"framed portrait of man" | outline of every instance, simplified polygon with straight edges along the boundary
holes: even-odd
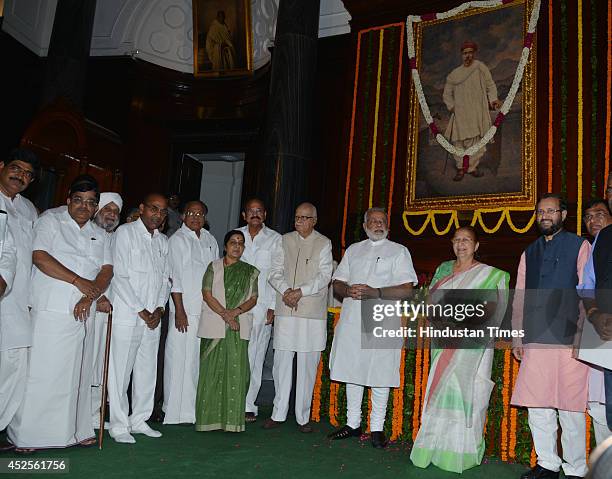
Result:
[[[515,78],[533,5],[533,0],[518,1],[493,8],[473,8],[451,18],[430,20],[413,24],[416,58],[423,91],[436,126],[441,134],[458,150],[465,150],[481,140],[494,122]],[[511,107],[492,139],[466,161],[464,157],[451,154],[437,142],[421,111],[414,82],[410,84],[407,173],[405,200],[405,210],[446,209],[465,210],[501,206],[534,206],[536,196],[536,47],[531,50],[522,81]]]
[[[250,0],[193,0],[194,64],[194,75],[199,76],[206,76],[213,77],[246,75],[252,73],[252,34],[250,4]]]

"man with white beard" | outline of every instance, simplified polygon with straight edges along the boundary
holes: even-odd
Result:
[[[103,371],[104,355],[108,314],[110,311],[110,303],[106,295],[102,295],[97,301],[97,305],[94,324],[93,357],[94,362],[92,384],[92,420],[94,429],[98,429],[100,424],[99,417],[99,411],[101,404],[101,389]],[[98,211],[94,217],[94,221],[96,225],[104,230],[109,238],[109,240],[118,225],[123,202],[121,197],[118,193],[110,192],[102,192],[100,196]]]
[[[263,366],[271,335],[276,297],[274,290],[267,280],[271,265],[274,252],[280,245],[282,236],[265,225],[266,211],[263,201],[254,197],[245,202],[242,215],[247,225],[237,229],[245,235],[245,248],[241,260],[257,268],[260,272],[258,279],[258,297],[256,306],[251,310],[253,317],[253,322],[248,349],[250,372],[250,379],[245,406],[245,422],[250,423],[255,422],[259,410],[255,403],[261,386]]]
[[[371,208],[365,213],[363,227],[369,239],[351,245],[346,251],[333,277],[334,292],[343,299],[340,319],[336,327],[330,357],[330,375],[332,380],[346,383],[347,411],[347,424],[329,435],[330,439],[343,439],[361,436],[361,410],[364,386],[372,387],[372,407],[370,417],[371,438],[373,447],[384,448],[387,443],[383,429],[390,387],[399,387],[400,381],[399,374],[401,349],[361,349],[362,320],[361,316],[361,299],[401,300],[407,298],[418,281],[408,248],[386,239],[388,232],[388,216],[383,208]]]
[[[207,207],[201,200],[187,202],[182,217],[182,225],[169,240],[169,259],[172,282],[168,335],[165,347],[163,401],[164,424],[195,423],[195,405],[199,375],[200,357],[200,339],[197,335],[203,301],[202,286],[204,274],[210,262],[219,258],[218,244],[215,239],[204,227],[206,221]]]

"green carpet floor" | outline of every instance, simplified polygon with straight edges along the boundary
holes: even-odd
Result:
[[[331,442],[324,436],[333,429],[326,423],[316,424],[313,434],[302,434],[290,419],[278,429],[263,431],[260,418],[255,424],[249,425],[244,433],[197,432],[190,426],[152,426],[163,432],[163,438],[154,439],[136,434],[136,445],[117,444],[106,434],[102,452],[96,448],[76,448],[42,451],[30,456],[16,456],[12,454],[1,454],[1,458],[16,457],[20,459],[70,458],[70,477],[139,477],[146,478],[169,477],[233,477],[298,478],[321,479],[332,477],[360,478],[407,477],[436,479],[441,478],[474,478],[517,479],[526,468],[519,465],[502,463],[495,459],[487,459],[484,464],[461,475],[443,472],[433,466],[423,470],[412,466],[407,445],[401,443],[389,445],[386,450],[375,450],[368,439],[360,442],[357,438]]]

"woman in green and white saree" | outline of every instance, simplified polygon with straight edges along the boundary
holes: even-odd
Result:
[[[459,473],[480,464],[485,450],[483,432],[491,392],[494,385],[491,374],[494,349],[490,343],[485,347],[482,341],[480,345],[453,349],[431,349],[431,365],[423,409],[421,425],[410,456],[414,465],[423,468],[433,464],[444,470]],[[445,290],[497,290],[497,304],[489,304],[495,308],[487,309],[489,316],[487,324],[500,324],[506,309],[509,278],[508,273],[477,261],[474,257],[479,245],[475,231],[470,227],[462,227],[455,232],[452,242],[456,260],[442,263],[437,269],[431,282],[430,297],[443,295]]]
[[[196,399],[196,431],[223,430],[233,432],[240,432],[245,430],[245,403],[249,382],[248,344],[252,323],[252,318],[249,312],[255,305],[257,300],[257,279],[259,272],[256,268],[240,260],[245,248],[245,238],[241,231],[234,230],[227,233],[224,240],[225,253],[223,258],[211,262],[204,275],[202,290],[204,302],[197,336],[202,338],[200,349],[200,363],[199,380]]]

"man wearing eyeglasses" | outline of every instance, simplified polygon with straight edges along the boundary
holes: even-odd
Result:
[[[169,241],[169,252],[170,274],[172,281],[168,334],[165,347],[165,355],[163,376],[164,380],[164,424],[195,423],[195,404],[199,374],[200,356],[200,339],[197,335],[203,301],[202,292],[202,283],[204,274],[210,262],[220,257],[217,241],[204,227],[208,208],[200,199],[186,203],[182,217],[182,225]]]
[[[332,242],[314,229],[317,222],[317,209],[310,203],[301,203],[295,211],[295,231],[283,235],[278,248],[273,254],[269,282],[276,291],[274,335],[274,354],[273,375],[275,390],[273,414],[264,424],[265,429],[275,428],[286,420],[293,379],[293,358],[297,355],[296,391],[295,396],[295,416],[299,431],[303,433],[311,433],[310,414],[313,390],[321,354],[326,345],[327,317],[327,292],[332,273]]]
[[[588,471],[586,461],[585,420],[589,367],[572,356],[579,315],[579,299],[575,288],[582,280],[583,271],[591,249],[588,241],[562,229],[567,215],[567,205],[559,195],[549,193],[542,196],[536,207],[536,221],[541,237],[528,246],[521,256],[517,275],[516,292],[513,304],[513,330],[524,330],[524,338],[515,338],[513,353],[521,363],[511,403],[528,408],[528,418],[537,457],[537,465],[522,475],[521,479],[557,479],[562,467],[566,478],[584,477]],[[559,420],[562,430],[563,458],[559,457],[557,450],[557,424]]]
[[[16,249],[16,262],[13,286],[0,303],[0,388],[0,430],[4,429],[13,417],[23,398],[27,371],[27,356],[31,341],[31,322],[28,307],[32,260],[33,224],[37,217],[37,211],[33,204],[20,194],[33,182],[39,167],[39,160],[33,152],[24,148],[16,148],[10,152],[6,160],[0,163],[0,209],[6,211],[8,216],[8,226],[13,236]],[[0,451],[12,449],[13,445],[3,441],[0,445]]]
[[[99,194],[97,181],[89,175],[81,175],[74,180],[70,187],[66,212],[42,216],[35,224],[32,257],[34,267],[32,272],[31,297],[33,333],[24,399],[8,428],[8,437],[22,453],[32,449],[94,444],[95,440],[91,419],[91,382],[93,362],[93,318],[98,297],[109,285],[113,270],[110,259],[110,244],[105,233],[90,221],[98,207]]]
[[[136,443],[131,433],[142,434],[151,437],[161,437],[161,433],[152,429],[146,422],[153,412],[157,365],[157,357],[160,335],[160,323],[170,291],[170,274],[168,258],[168,239],[159,229],[168,213],[168,201],[163,195],[149,194],[139,206],[140,218],[132,223],[127,223],[119,227],[113,237],[112,253],[115,270],[109,299],[113,305],[113,324],[109,365],[109,386],[110,422],[109,433],[118,443]],[[132,376],[131,416],[129,410],[127,391]]]
[[[599,309],[595,303],[596,279],[593,257],[594,252],[598,243],[599,233],[606,230],[612,223],[612,216],[609,211],[607,202],[602,199],[593,199],[585,207],[583,217],[586,228],[590,236],[594,238],[591,254],[585,266],[582,281],[577,288],[583,300],[591,326],[604,342],[612,340],[612,321],[609,321],[605,314],[599,314]],[[584,327],[579,358],[592,364],[589,377],[588,409],[593,421],[596,443],[600,444],[612,434],[606,420],[606,403],[604,371],[600,365],[591,362],[600,362],[601,356],[593,356],[593,351],[588,347],[593,345],[587,322]],[[610,351],[606,349],[606,355],[610,356]]]
[[[255,404],[261,385],[264,362],[270,339],[276,300],[276,295],[274,290],[267,280],[271,266],[273,253],[279,247],[281,240],[281,235],[265,225],[266,211],[263,201],[257,198],[251,198],[245,202],[243,209],[242,216],[247,224],[239,229],[245,236],[245,249],[241,259],[259,270],[257,305],[251,310],[253,321],[248,349],[250,372],[250,381],[245,404],[245,422],[250,423],[255,422],[259,407]]]

